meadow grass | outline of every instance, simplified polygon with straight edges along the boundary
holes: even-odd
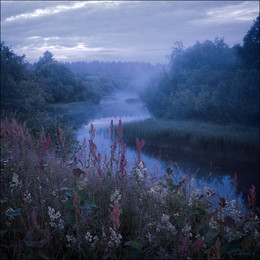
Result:
[[[133,168],[128,167],[126,155],[126,146],[122,143],[123,129],[121,120],[116,132],[112,121],[110,126],[111,134],[111,144],[109,153],[100,155],[95,144],[95,128],[91,124],[89,141],[85,140],[72,154],[64,154],[67,142],[64,133],[61,129],[57,130],[57,147],[52,144],[50,136],[46,136],[44,130],[38,140],[32,137],[25,125],[20,125],[15,121],[1,121],[1,228],[0,232],[1,242],[1,259],[238,259],[259,259],[260,239],[259,210],[255,208],[256,198],[255,186],[250,187],[247,203],[222,197],[217,190],[207,187],[207,183],[200,189],[196,188],[195,179],[190,176],[182,176],[177,165],[173,164],[167,170],[164,177],[154,180],[147,170],[142,158],[143,140],[136,139],[137,151],[137,158]],[[234,187],[238,183],[234,178]]]
[[[210,123],[191,120],[182,121],[155,119],[147,119],[147,120],[135,122],[131,122],[124,125],[125,132],[124,137],[127,143],[133,143],[136,137],[145,139],[147,145],[151,146],[176,150],[190,151],[197,154],[210,153],[225,158],[238,158],[242,160],[254,161],[258,161],[259,155],[259,127],[254,127],[230,124],[231,125],[221,125]]]
[[[89,101],[79,101],[79,102],[61,103],[49,104],[48,106],[48,110],[55,112],[66,112],[70,110],[78,110],[83,109],[92,105],[93,105],[93,102]]]

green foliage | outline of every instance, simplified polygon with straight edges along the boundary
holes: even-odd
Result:
[[[42,88],[46,94],[48,103],[53,103],[81,101],[94,98],[92,99],[98,102],[98,100],[94,93],[91,93],[91,86],[86,83],[82,83],[81,81],[77,79],[73,72],[65,65],[60,63],[53,59],[53,54],[48,51],[47,50],[34,66],[35,68],[34,72],[40,83]]]
[[[45,103],[44,97],[44,93],[40,87],[39,83],[34,76],[29,73],[26,68],[25,56],[20,56],[16,55],[13,51],[2,42],[1,45],[1,105],[3,110],[8,111],[15,110],[19,113],[23,115],[23,119],[34,111],[42,111],[44,107]]]
[[[232,123],[236,123],[248,125],[259,125],[259,71],[257,65],[251,66],[249,64],[257,64],[256,59],[259,59],[259,34],[255,35],[259,28],[259,17],[244,39],[244,45],[242,49],[239,47],[229,48],[223,39],[217,38],[213,41],[198,42],[193,46],[185,50],[180,42],[177,43],[170,56],[170,70],[162,73],[158,79],[151,82],[149,88],[141,95],[148,108],[155,117],[171,119],[197,119],[203,121],[212,121],[219,124]],[[244,62],[249,65],[245,67],[241,63],[238,55],[238,51],[244,57]],[[251,59],[256,56],[255,61],[245,61],[246,58]]]
[[[260,69],[259,64],[259,46],[260,42],[259,37],[259,16],[258,16],[249,30],[243,39],[243,46],[237,46],[235,47],[246,68],[259,70]]]
[[[17,124],[13,119],[12,123],[1,121],[1,187],[0,191],[1,207],[1,244],[0,246],[2,259],[70,259],[74,258],[99,259],[185,259],[189,258],[228,259],[243,256],[253,259],[259,259],[259,226],[258,211],[254,207],[256,196],[254,185],[249,191],[248,204],[243,206],[237,201],[231,201],[218,196],[217,192],[206,187],[199,189],[189,177],[182,177],[176,164],[166,170],[168,175],[155,182],[141,160],[136,162],[134,167],[112,167],[112,159],[119,161],[125,159],[120,152],[120,147],[115,148],[111,144],[111,157],[107,158],[86,147],[86,139],[70,161],[69,156],[64,156],[52,146],[51,140],[42,134],[40,140],[33,138],[26,127]],[[111,141],[119,144],[118,139]],[[215,204],[213,198],[217,198]]]
[[[148,119],[138,122],[131,122],[124,125],[124,139],[129,145],[133,145],[135,142],[136,136],[145,140],[147,145],[151,147],[166,149],[170,149],[174,151],[185,152],[185,157],[188,152],[202,156],[214,155],[224,159],[230,158],[240,160],[240,161],[247,160],[258,162],[259,154],[259,128],[257,127],[234,124],[222,125],[210,122],[203,122],[196,120],[182,120]]]
[[[63,129],[68,141],[70,138],[72,146],[75,140],[71,129],[66,128],[66,123],[64,118],[55,115],[49,111],[49,103],[80,101],[89,101],[89,103],[98,102],[100,97],[94,86],[86,82],[82,82],[64,65],[54,60],[52,52],[46,51],[36,64],[29,70],[27,69],[28,65],[25,60],[25,56],[18,56],[8,47],[2,41],[1,46],[1,100],[2,116],[12,117],[13,115],[22,122],[26,121],[27,125],[35,136],[39,136],[44,127],[46,135],[51,134],[53,143],[55,143],[56,133],[59,128]]]

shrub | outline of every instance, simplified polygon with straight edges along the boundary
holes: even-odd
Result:
[[[116,133],[112,120],[110,125],[111,133],[111,147],[110,154],[100,155],[95,144],[95,129],[93,124],[90,129],[90,139],[83,142],[73,154],[65,156],[61,153],[66,143],[61,132],[57,133],[61,146],[58,151],[52,144],[51,138],[43,133],[37,141],[29,133],[25,125],[19,125],[15,120],[11,122],[1,121],[1,249],[3,259],[57,259],[85,258],[90,259],[126,259],[130,258],[141,259],[205,258],[212,259],[239,257],[245,256],[253,259],[259,257],[259,220],[254,207],[256,195],[254,185],[249,192],[248,203],[242,208],[238,202],[228,200],[220,196],[218,192],[205,186],[203,190],[196,189],[193,177],[181,177],[179,168],[175,163],[167,169],[167,177],[154,181],[147,171],[145,163],[142,161],[141,152],[145,141],[137,139],[137,157],[133,170],[128,167],[122,140],[123,128],[121,120]]]

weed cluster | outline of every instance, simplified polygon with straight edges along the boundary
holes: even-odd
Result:
[[[252,161],[258,162],[259,154],[259,127],[238,125],[238,124],[221,125],[214,123],[204,122],[197,120],[174,120],[152,119],[148,119],[140,122],[130,122],[125,125],[125,139],[129,144],[133,143],[133,140],[138,136],[145,139],[147,144],[153,147],[157,147],[182,151],[191,151],[193,154],[196,153],[200,155],[210,154],[225,158]]]
[[[2,259],[69,259],[73,258],[100,259],[202,259],[229,259],[239,257],[255,259],[259,257],[260,242],[259,221],[255,204],[256,193],[254,186],[249,190],[248,202],[244,205],[234,200],[229,201],[218,194],[218,192],[205,186],[201,189],[194,188],[194,178],[180,176],[178,167],[175,163],[167,169],[167,177],[155,181],[148,173],[141,154],[145,142],[137,140],[137,157],[133,169],[129,169],[126,157],[126,146],[122,143],[123,129],[121,120],[116,133],[112,120],[110,125],[111,135],[110,154],[100,154],[95,143],[95,130],[93,124],[90,129],[90,139],[84,141],[77,151],[67,156],[62,153],[65,148],[64,133],[60,130],[57,135],[60,147],[57,149],[52,145],[51,138],[42,132],[39,140],[34,139],[25,127],[14,120],[10,123],[6,121],[1,122],[1,244]]]

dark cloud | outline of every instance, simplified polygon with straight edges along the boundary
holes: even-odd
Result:
[[[1,38],[19,54],[26,54],[29,61],[36,61],[47,48],[54,53],[57,59],[70,60],[90,60],[94,59],[103,60],[137,60],[154,62],[166,62],[165,57],[169,53],[175,41],[182,40],[186,48],[192,45],[197,41],[212,40],[217,36],[224,37],[227,43],[231,45],[241,42],[247,31],[258,14],[259,2],[225,1],[147,1],[139,2],[133,1],[79,2],[71,1],[65,2],[57,1],[47,2],[43,1],[29,2],[1,2]]]

